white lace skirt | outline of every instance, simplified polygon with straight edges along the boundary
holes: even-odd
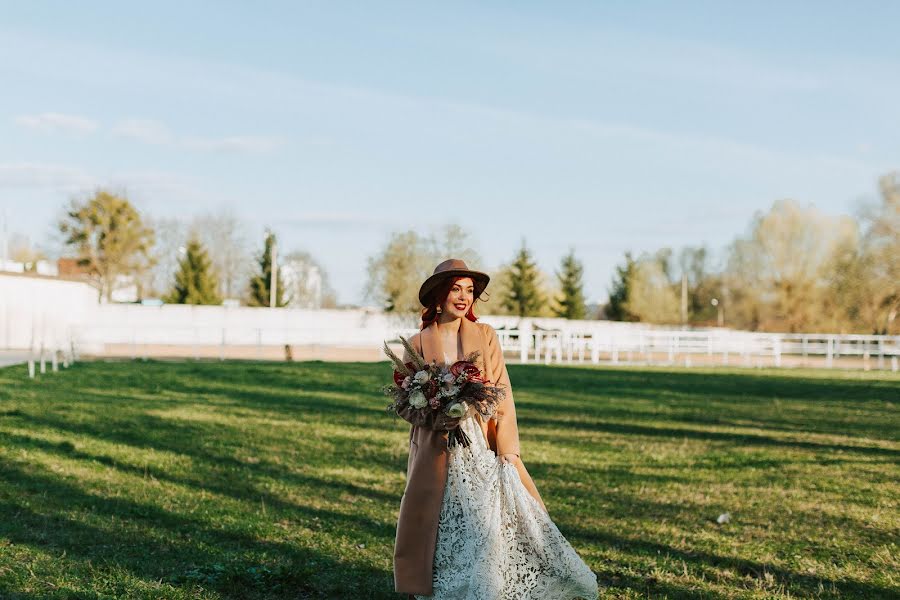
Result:
[[[455,447],[451,452],[448,477],[439,520],[434,566],[433,596],[415,596],[421,600],[572,600],[576,598],[596,599],[598,592],[596,577],[564,537],[541,506],[524,487],[515,466],[510,463],[502,464],[487,444],[480,426],[473,417],[467,417],[460,424],[473,443],[467,448]]]

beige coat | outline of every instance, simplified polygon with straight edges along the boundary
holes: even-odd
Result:
[[[432,595],[433,564],[439,517],[448,471],[447,431],[435,431],[428,427],[429,423],[418,423],[408,412],[403,416],[413,423],[410,433],[406,487],[401,502],[396,534],[394,557],[395,591],[409,594]],[[481,352],[478,362],[483,374],[491,381],[505,387],[507,393],[495,416],[485,421],[476,415],[489,446],[498,454],[520,454],[515,405],[507,371],[496,331],[489,325],[461,318],[459,333],[464,356],[476,350]],[[421,352],[427,362],[444,363],[443,350],[436,325],[432,324],[410,339],[414,347]],[[544,506],[534,483],[521,460],[515,459],[514,463],[527,490]]]

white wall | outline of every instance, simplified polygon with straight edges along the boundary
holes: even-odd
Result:
[[[92,321],[97,307],[97,293],[95,289],[83,282],[29,274],[0,273],[0,349],[29,349],[38,350],[42,347],[51,350],[66,348],[72,327],[81,326]]]

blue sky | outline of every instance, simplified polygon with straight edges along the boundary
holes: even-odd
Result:
[[[124,186],[141,210],[155,216],[186,216],[230,207],[257,232],[272,226],[285,247],[308,250],[324,264],[342,302],[360,302],[367,258],[397,229],[429,230],[452,221],[469,229],[487,270],[509,259],[524,237],[544,270],[551,273],[570,246],[585,263],[589,299],[604,299],[613,268],[624,252],[703,243],[718,249],[744,230],[754,212],[791,197],[833,214],[852,212],[860,198],[874,196],[878,174],[900,167],[900,3],[777,2],[402,3],[158,2],[3,2],[0,28],[0,203],[11,229],[41,242],[69,197],[99,185]]]

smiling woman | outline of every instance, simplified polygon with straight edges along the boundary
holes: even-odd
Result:
[[[597,578],[553,523],[532,479],[521,459],[515,407],[509,378],[496,331],[488,325],[478,323],[472,308],[489,282],[489,275],[469,269],[464,261],[452,258],[439,264],[420,288],[419,298],[423,306],[422,331],[411,338],[403,363],[411,361],[414,350],[428,362],[450,364],[474,354],[478,372],[506,393],[489,419],[472,410],[459,418],[423,417],[408,405],[397,412],[413,425],[410,431],[407,482],[401,502],[394,553],[395,591],[436,600],[502,599],[563,600],[597,597]],[[448,431],[461,429],[472,444],[448,446]]]

